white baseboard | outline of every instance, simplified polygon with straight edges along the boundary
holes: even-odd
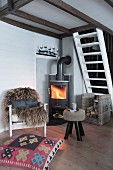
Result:
[[[6,128],[2,128],[0,129],[0,133],[6,131],[10,129],[7,127]]]
[[[18,127],[16,123],[15,123],[12,127],[13,130],[20,129],[33,128],[37,128],[44,127],[44,125],[43,124],[39,126],[26,126],[26,124],[24,123],[18,123]],[[1,128],[0,131],[0,133],[7,131],[9,131],[9,127],[4,127],[6,128]]]

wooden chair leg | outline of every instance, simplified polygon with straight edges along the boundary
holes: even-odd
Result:
[[[44,137],[46,137],[46,122],[44,122]]]
[[[68,139],[69,134],[70,134],[71,123],[72,122],[68,121],[65,134],[64,139]]]
[[[12,136],[12,105],[7,106],[9,107],[9,132],[11,138]]]
[[[69,134],[72,134],[73,125],[73,121],[72,123],[71,121],[70,130]]]
[[[75,127],[77,138],[78,141],[82,141],[81,132],[80,131],[79,122],[77,120],[75,123]]]
[[[79,125],[81,136],[85,136],[84,130],[82,124],[81,120],[80,122],[79,120]]]

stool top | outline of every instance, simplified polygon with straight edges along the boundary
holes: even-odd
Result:
[[[75,111],[71,112],[66,109],[63,111],[63,118],[68,121],[81,121],[85,120],[85,110],[81,109],[80,109],[77,111]]]

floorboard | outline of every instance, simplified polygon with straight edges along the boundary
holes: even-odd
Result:
[[[76,138],[76,134],[75,129],[73,129],[73,133],[69,136],[68,140],[64,140],[64,141],[62,145],[50,164],[50,170],[113,170],[113,119],[112,117],[111,121],[106,124],[102,126],[98,126],[86,123],[83,123],[84,130],[85,132],[85,136],[83,137],[83,141],[77,141]],[[47,129],[47,136],[51,136],[63,139],[65,134],[66,124],[62,125],[56,126],[48,126]],[[34,133],[39,135],[43,135],[43,131],[42,127],[37,129],[31,129],[17,130],[13,131],[13,134],[29,133]],[[0,143],[4,142],[9,136],[9,132],[4,132],[0,133]],[[0,166],[0,170],[8,169],[4,167],[4,169],[3,169]],[[12,170],[20,170],[16,168]]]

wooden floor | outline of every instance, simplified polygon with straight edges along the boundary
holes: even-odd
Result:
[[[84,123],[83,122],[83,126],[85,131],[85,137],[83,137],[83,141],[79,141],[79,143],[76,139],[76,136],[75,129],[73,129],[73,133],[69,138],[68,140],[64,141],[64,142],[60,148],[50,164],[50,170],[113,170],[113,119],[112,117],[111,121],[103,126],[98,126],[90,124]],[[65,131],[66,125],[65,123],[64,125],[56,126],[51,126],[47,127],[47,136],[51,136],[63,139]],[[25,133],[32,132],[41,136],[43,133],[42,127],[38,129],[30,129],[20,130],[14,131],[14,134]],[[4,132],[0,134],[0,144],[8,138],[8,132]],[[0,166],[0,170],[2,170],[1,168]]]

